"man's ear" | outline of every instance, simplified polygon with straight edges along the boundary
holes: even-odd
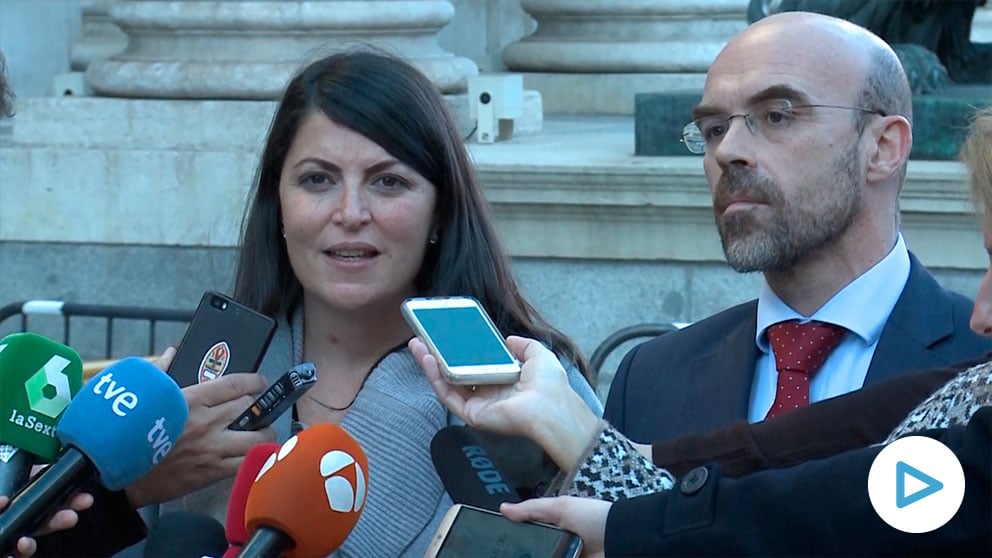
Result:
[[[887,179],[900,171],[908,158],[912,145],[912,130],[907,120],[903,116],[894,115],[880,118],[871,128],[875,141],[874,148],[869,155],[867,169],[867,182],[879,182]]]

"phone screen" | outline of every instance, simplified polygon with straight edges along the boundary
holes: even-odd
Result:
[[[516,361],[505,349],[497,333],[493,331],[486,319],[476,307],[453,307],[449,308],[423,308],[412,310],[450,367],[499,364],[512,364]]]
[[[505,557],[571,557],[578,549],[578,537],[566,531],[532,523],[521,523],[513,522],[500,515],[462,506],[453,523],[436,558],[463,558],[481,556],[492,558]]]

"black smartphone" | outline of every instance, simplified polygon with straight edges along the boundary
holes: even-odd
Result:
[[[577,558],[582,552],[582,541],[576,534],[549,525],[527,522],[514,522],[495,512],[461,504],[455,504],[448,511],[436,531],[424,558],[472,558],[482,556],[494,558],[502,557],[513,558],[524,556],[539,558]]]
[[[212,380],[226,373],[255,372],[264,356],[276,327],[276,321],[220,293],[207,291],[203,296],[179,346],[176,355],[167,371],[179,385],[183,387]]]
[[[273,421],[295,403],[317,381],[316,368],[312,362],[304,362],[292,368],[271,385],[240,415],[229,425],[227,429],[244,431],[260,429],[270,425]]]

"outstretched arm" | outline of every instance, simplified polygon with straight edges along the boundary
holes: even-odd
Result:
[[[417,337],[410,341],[409,346],[442,403],[471,426],[503,434],[525,436],[533,440],[545,450],[562,470],[570,471],[575,468],[587,447],[595,440],[602,428],[599,419],[570,387],[565,372],[556,356],[538,341],[510,335],[507,339],[507,346],[522,363],[520,381],[510,385],[467,387],[451,385],[443,379],[436,360]]]

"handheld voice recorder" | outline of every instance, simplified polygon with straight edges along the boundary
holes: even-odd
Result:
[[[228,429],[241,431],[256,430],[269,426],[273,421],[297,401],[317,381],[316,366],[311,362],[303,362],[288,371],[276,381],[264,392],[237,418],[229,425]]]

